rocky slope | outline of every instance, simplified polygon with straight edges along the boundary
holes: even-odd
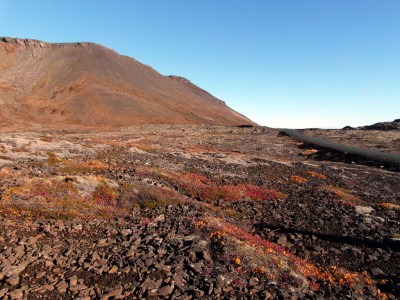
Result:
[[[122,56],[115,52],[100,45],[89,43],[52,44],[34,40],[7,38],[0,38],[0,125],[4,128],[29,128],[77,126],[124,126],[138,124],[206,124],[223,125],[254,124],[249,119],[231,109],[223,102],[186,80],[176,76],[163,76],[149,66],[143,64],[130,57]]]

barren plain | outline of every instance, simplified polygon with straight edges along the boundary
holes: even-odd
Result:
[[[400,256],[399,252],[400,228],[400,173],[363,165],[315,160],[307,156],[300,143],[288,137],[278,136],[278,130],[262,127],[151,125],[142,125],[106,131],[71,130],[5,131],[0,134],[0,298],[5,299],[365,299],[397,299],[400,291]],[[399,131],[393,131],[387,140],[372,132],[356,131],[313,131],[308,134],[347,143],[351,141],[375,149],[384,149],[398,154]]]

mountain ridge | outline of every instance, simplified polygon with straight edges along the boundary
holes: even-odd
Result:
[[[24,128],[28,126],[45,127],[74,126],[116,127],[144,124],[194,124],[227,125],[256,124],[249,119],[228,107],[224,102],[194,84],[187,79],[176,75],[164,76],[150,66],[141,63],[135,59],[118,53],[99,44],[88,42],[66,43],[48,43],[38,40],[0,37],[0,99],[0,125]]]

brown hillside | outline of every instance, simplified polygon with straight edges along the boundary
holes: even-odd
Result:
[[[251,120],[229,108],[224,102],[214,97],[185,79],[177,76],[163,76],[149,66],[142,64],[134,59],[117,53],[100,45],[89,43],[53,44],[34,40],[6,38],[0,38],[0,126],[10,128],[42,127],[79,126],[126,126],[140,124],[201,124],[224,125],[254,124]]]

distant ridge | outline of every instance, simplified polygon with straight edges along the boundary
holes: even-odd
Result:
[[[346,126],[343,128],[341,129],[346,130],[358,129],[365,130],[380,130],[385,131],[396,130],[400,130],[400,119],[395,119],[394,121],[390,122],[391,121],[385,122],[380,122],[370,125],[362,126],[354,128],[350,126]]]
[[[103,127],[128,126],[140,124],[198,124],[221,125],[257,125],[253,122],[230,108],[223,102],[184,78],[177,76],[163,76],[149,66],[143,64],[132,58],[122,55],[98,44],[88,42],[74,43],[47,43],[38,40],[0,37],[0,126],[14,128],[81,126]]]

